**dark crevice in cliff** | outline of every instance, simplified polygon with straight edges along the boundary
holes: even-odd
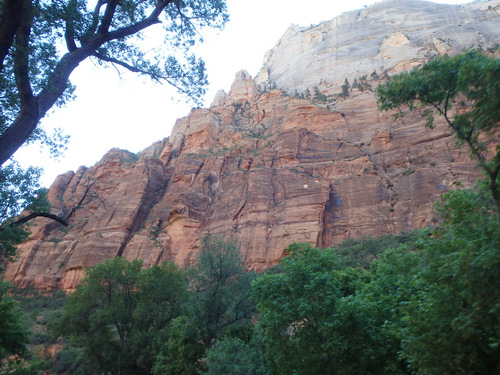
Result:
[[[145,222],[151,211],[162,198],[164,195],[168,186],[168,180],[166,177],[166,168],[163,164],[159,163],[157,164],[162,167],[161,173],[159,175],[155,175],[150,165],[146,166],[147,184],[144,190],[144,194],[141,200],[141,203],[131,223],[130,229],[127,235],[122,242],[117,252],[116,256],[121,256],[135,233],[145,227]]]
[[[329,187],[329,194],[328,199],[325,204],[323,209],[321,221],[320,220],[321,226],[319,233],[318,231],[318,236],[317,243],[319,247],[331,247],[333,244],[334,233],[335,231],[334,225],[337,218],[336,211],[337,207],[341,206],[340,200],[336,193],[333,183],[331,183]]]
[[[372,154],[362,149],[361,146],[358,146],[359,150],[368,157],[369,161],[375,166],[376,175],[380,178],[380,191],[379,195],[383,201],[389,203],[389,207],[387,215],[384,221],[388,233],[394,233],[396,226],[394,213],[396,204],[398,203],[398,194],[394,188],[395,183],[393,178],[390,174],[386,163],[383,154],[379,155],[382,161],[375,160]],[[410,150],[408,147],[407,152],[407,157],[410,158]]]
[[[239,225],[239,221],[242,212],[247,205],[248,201],[248,196],[249,192],[248,185],[248,179],[244,178],[244,185],[242,189],[241,198],[240,202],[243,201],[240,204],[238,209],[234,215],[232,221],[234,222],[233,227]],[[243,175],[246,177],[246,173]]]
[[[196,179],[199,175],[201,171],[205,164],[205,160],[202,160],[202,161],[198,167],[194,175],[194,178],[192,180],[192,185]]]
[[[174,149],[172,149],[170,153],[167,161],[165,164],[166,167],[169,167],[172,160],[173,159],[178,158],[182,152],[183,149],[185,144],[185,135],[183,134],[181,138],[180,144],[178,148]]]

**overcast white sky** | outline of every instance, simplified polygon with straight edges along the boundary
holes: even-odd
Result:
[[[39,147],[27,147],[19,151],[14,157],[23,164],[42,166],[45,172],[41,182],[47,187],[53,182],[56,176],[69,170],[75,170],[81,165],[92,166],[110,149],[116,147],[138,152],[156,141],[169,136],[176,119],[188,115],[191,105],[185,104],[183,98],[177,101],[171,97],[178,96],[169,86],[157,84],[129,73],[118,74],[113,68],[106,69],[94,67],[91,62],[84,62],[73,73],[71,80],[77,87],[76,100],[65,107],[57,109],[43,121],[45,129],[61,127],[71,138],[68,148],[59,160],[50,159],[47,152],[40,152]],[[291,23],[306,26],[331,19],[344,12],[375,3],[369,0],[352,0],[348,1],[330,0],[254,0],[250,1],[228,0],[228,6],[231,19],[222,32],[202,31],[206,42],[195,51],[205,60],[210,83],[210,87],[205,99],[205,107],[210,104],[217,90],[222,89],[228,92],[236,72],[245,68],[253,77],[257,74],[261,66],[265,52],[273,47]],[[452,0],[442,0],[434,2],[453,4],[462,4],[470,1]]]

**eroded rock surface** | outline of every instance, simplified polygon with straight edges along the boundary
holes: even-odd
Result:
[[[74,289],[82,276],[84,268],[118,255],[128,259],[142,258],[147,266],[171,259],[184,267],[195,261],[200,237],[206,233],[235,237],[249,269],[261,270],[277,263],[290,243],[307,241],[317,246],[331,246],[347,238],[407,231],[431,224],[437,220],[432,208],[433,202],[459,182],[465,187],[471,186],[479,174],[465,149],[456,149],[454,139],[444,124],[438,122],[435,129],[428,130],[419,115],[395,121],[390,114],[378,112],[373,90],[385,77],[369,74],[383,62],[385,69],[396,71],[422,62],[428,50],[433,53],[456,52],[455,42],[441,45],[435,41],[466,39],[461,32],[450,32],[450,27],[470,29],[470,42],[479,34],[488,46],[498,40],[498,0],[484,3],[482,13],[474,9],[480,5],[460,7],[443,6],[421,1],[384,1],[360,11],[349,13],[310,29],[290,29],[269,56],[263,70],[269,78],[253,80],[246,72],[238,73],[229,94],[219,93],[209,109],[195,109],[186,117],[178,120],[170,137],[155,143],[138,155],[116,149],[109,151],[97,165],[59,176],[49,191],[54,213],[69,211],[87,193],[82,209],[78,209],[67,228],[39,219],[29,241],[21,246],[19,260],[7,266],[6,276],[22,287]],[[362,86],[357,86],[344,98],[336,95],[348,73],[367,75]],[[313,93],[306,99],[300,89],[311,88],[320,81],[324,91]],[[283,89],[257,89],[266,79]],[[297,98],[286,95],[292,91],[297,90]],[[300,68],[309,58],[308,69]],[[446,14],[447,23],[438,22]],[[432,15],[426,18],[416,10]],[[292,43],[294,53],[287,52]],[[402,2],[411,8],[400,8]]]

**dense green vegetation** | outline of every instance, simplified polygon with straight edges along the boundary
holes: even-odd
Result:
[[[492,374],[500,372],[500,221],[492,208],[492,198],[488,191],[478,189],[447,192],[438,208],[444,222],[438,226],[396,237],[367,238],[343,243],[338,248],[318,249],[308,244],[293,244],[288,248],[289,254],[280,264],[259,275],[245,272],[235,243],[215,237],[206,237],[197,266],[184,271],[170,262],[144,270],[140,261],[110,260],[87,271],[86,276],[75,292],[69,295],[65,304],[60,295],[26,297],[15,295],[35,323],[46,327],[32,336],[32,343],[45,344],[57,342],[64,344],[64,349],[51,359],[35,362],[39,368],[51,368],[55,374],[313,374]],[[365,259],[368,251],[373,259],[369,264],[352,264],[359,253]]]

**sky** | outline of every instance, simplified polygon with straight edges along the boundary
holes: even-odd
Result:
[[[54,128],[61,128],[70,138],[67,150],[57,159],[49,157],[48,150],[41,150],[38,145],[24,147],[13,156],[24,166],[35,165],[45,169],[41,181],[43,186],[49,187],[58,175],[70,170],[76,171],[79,166],[91,166],[98,162],[106,152],[115,147],[137,153],[153,143],[170,135],[176,119],[187,116],[193,105],[185,102],[185,98],[179,96],[173,88],[152,82],[146,78],[112,68],[97,67],[91,61],[84,61],[69,78],[76,87],[76,99],[62,108],[55,108],[42,122],[42,126],[49,132]],[[376,2],[367,0],[340,1],[336,0],[249,0],[227,0],[230,20],[222,32],[209,29],[200,30],[205,42],[194,50],[205,61],[210,85],[204,100],[204,107],[208,107],[217,91],[222,89],[228,92],[237,72],[243,69],[256,76],[262,64],[265,53],[272,48],[292,23],[303,27],[329,20],[347,11],[361,8]],[[160,30],[152,28],[146,35],[146,42],[161,48],[157,36]],[[454,0],[442,0],[434,2],[452,4],[463,4],[470,1]]]

